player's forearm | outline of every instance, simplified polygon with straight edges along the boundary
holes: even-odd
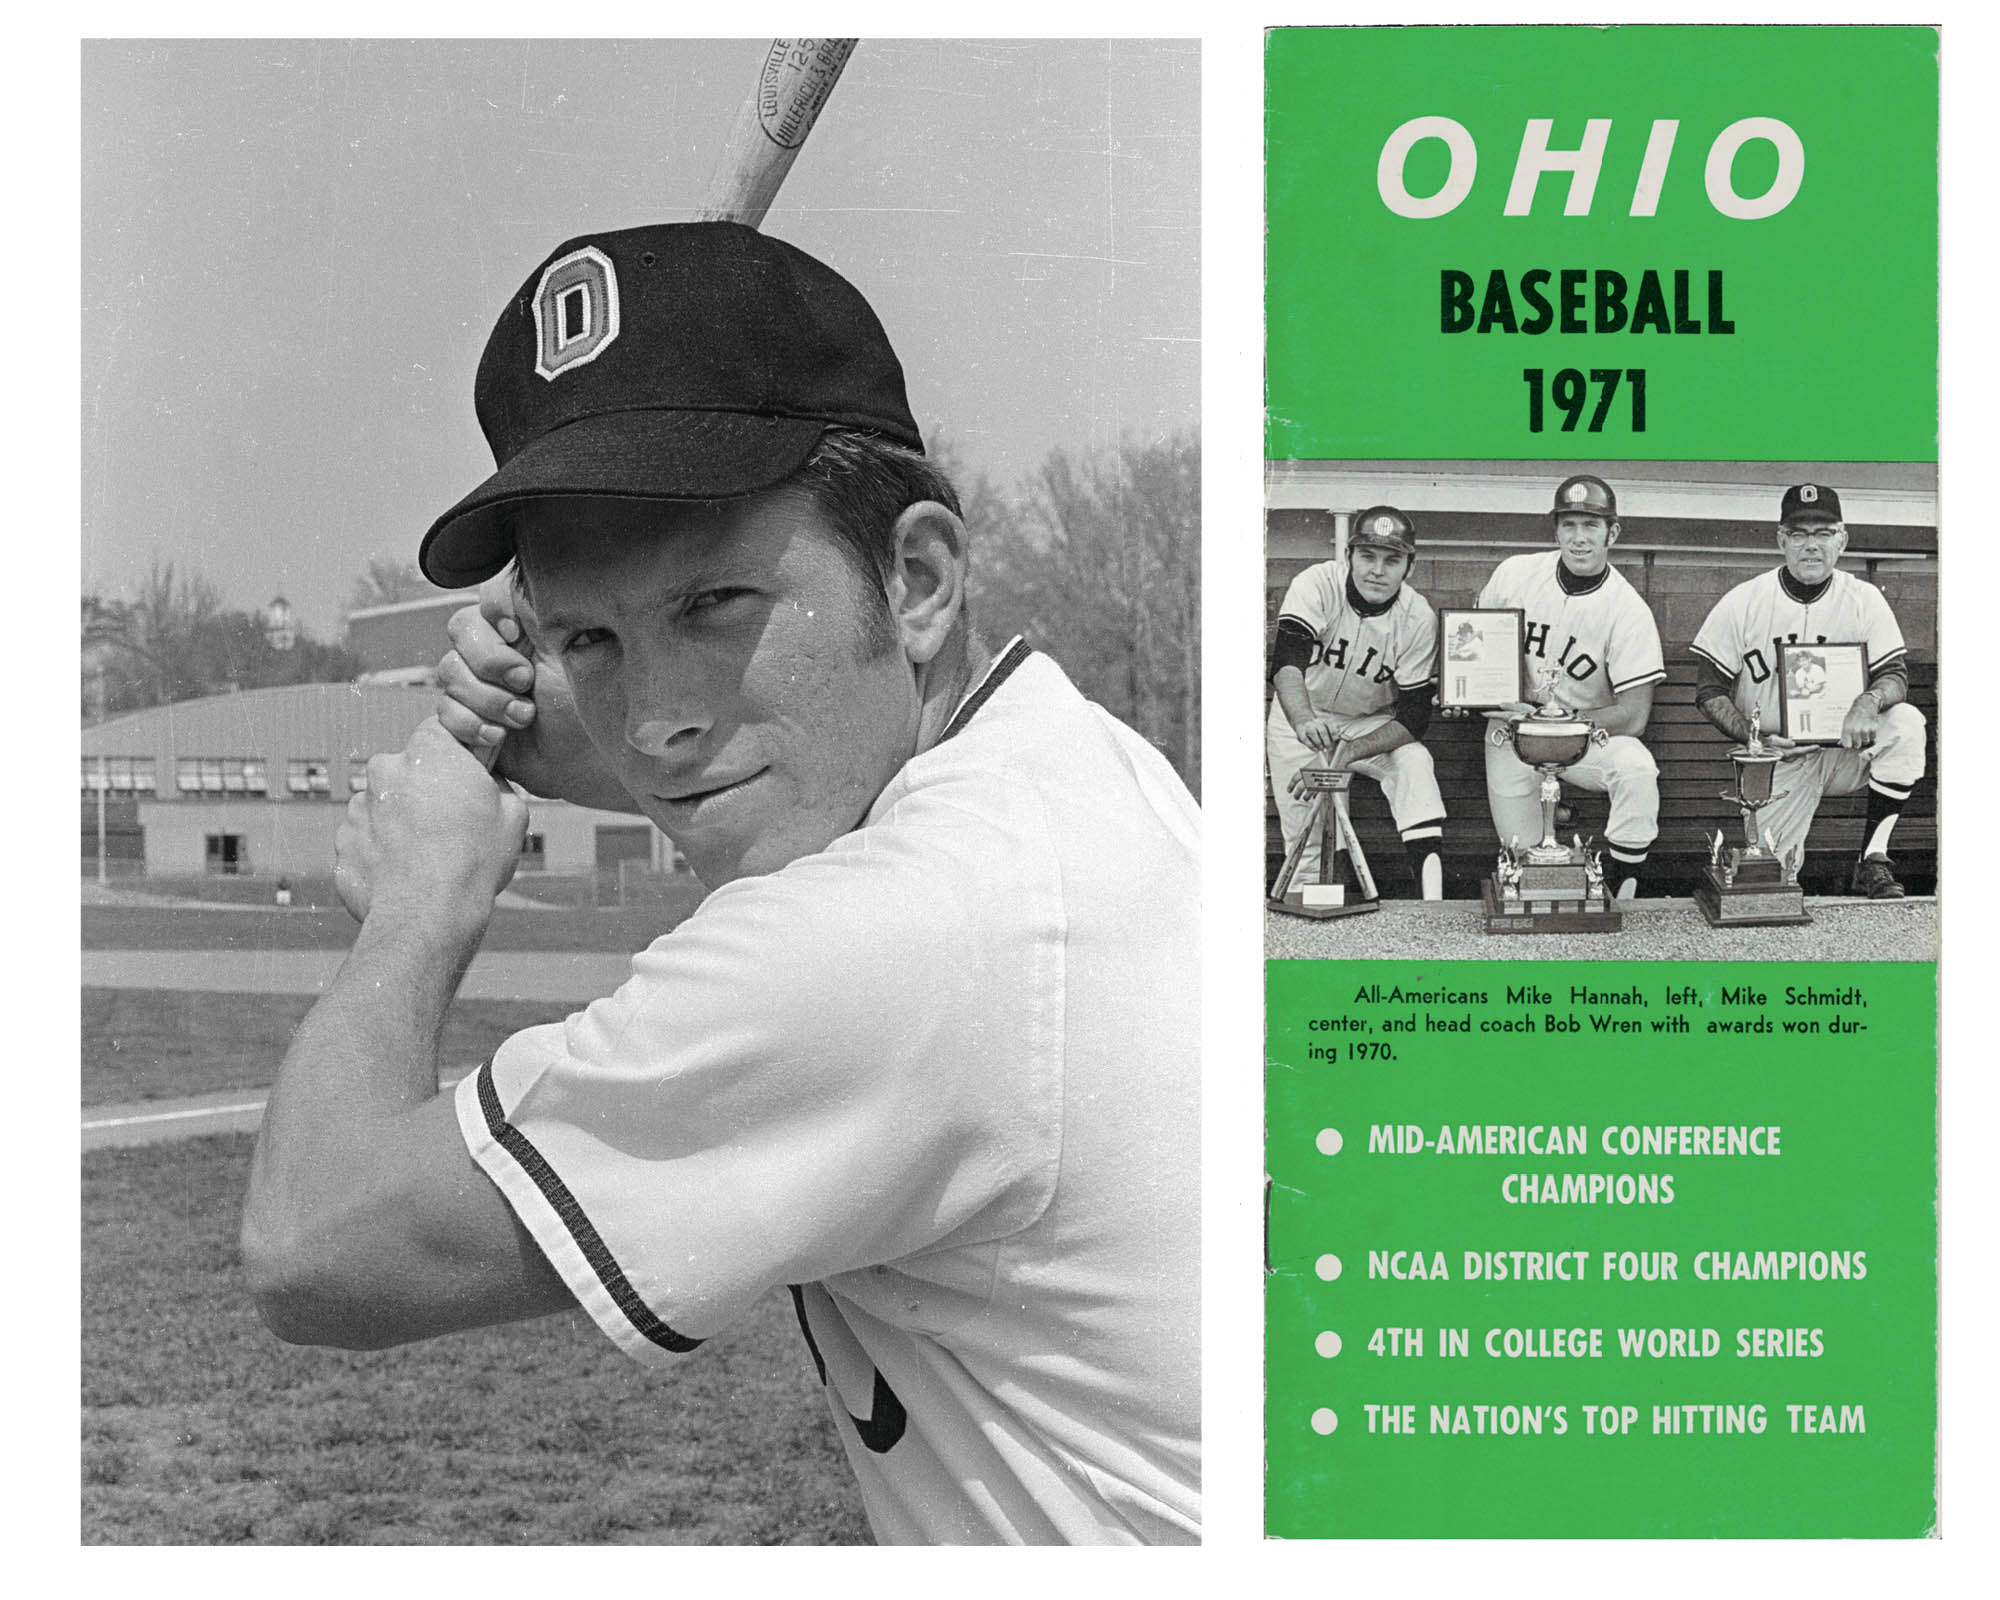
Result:
[[[1618,697],[1609,705],[1588,714],[1590,720],[1613,736],[1642,737],[1650,717],[1651,703],[1650,685],[1641,699],[1637,690]]]
[[[314,1006],[292,1041],[269,1097],[255,1153],[241,1233],[246,1269],[266,1319],[286,1337],[341,1343],[335,1306],[367,1275],[368,1242],[404,1175],[394,1170],[398,1125],[436,1097],[439,1045],[448,1008],[484,929],[464,914],[442,909],[422,915],[371,912],[327,994]]]
[[[1725,691],[1696,703],[1708,722],[1726,737],[1739,743],[1748,743],[1751,729],[1748,717],[1738,709]]]
[[[1413,732],[1400,722],[1390,721],[1381,727],[1346,741],[1343,753],[1349,761],[1357,761],[1380,755],[1415,741]]]
[[[1295,667],[1281,667],[1274,677],[1274,687],[1278,701],[1295,732],[1316,715],[1306,688],[1302,673]]]
[[[1899,665],[1878,675],[1870,681],[1864,693],[1875,697],[1879,710],[1885,710],[1908,699],[1908,686],[1905,670]]]

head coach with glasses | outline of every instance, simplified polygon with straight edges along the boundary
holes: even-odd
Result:
[[[877,1537],[884,1542],[1147,1543],[1199,1538],[1198,813],[1166,760],[1019,640],[989,652],[965,609],[968,536],[951,486],[924,455],[895,352],[863,295],[815,257],[740,225],[697,222],[593,234],[556,247],[503,309],[478,369],[475,403],[498,470],[432,526],[419,555],[427,576],[450,587],[496,578],[454,622],[440,711],[399,755],[375,758],[341,835],[335,882],[362,925],[346,965],[294,1039],[261,1131],[242,1237],[252,1285],[268,1323],[291,1341],[372,1347],[581,1307],[622,1350],[648,1364],[682,1360],[764,1294],[787,1289]],[[566,1021],[517,1033],[450,1095],[438,1092],[435,1040],[521,846],[525,802],[497,780],[644,814],[671,838],[711,892],[692,917],[636,954],[624,986]]]
[[[1755,709],[1763,742],[1789,752],[1776,768],[1772,802],[1757,814],[1757,824],[1771,835],[1781,857],[1803,848],[1821,796],[1852,794],[1865,786],[1868,798],[1862,847],[1850,877],[1850,892],[1874,898],[1899,898],[1903,893],[1888,854],[1893,829],[1914,786],[1925,774],[1925,717],[1908,701],[1907,654],[1901,631],[1885,597],[1875,586],[1837,568],[1848,539],[1837,491],[1826,485],[1807,483],[1789,487],[1782,496],[1777,542],[1784,564],[1730,590],[1717,602],[1692,641],[1700,669],[1696,703],[1710,722],[1732,740],[1747,741]],[[1778,648],[1782,643],[1861,643],[1866,649],[1868,682],[1844,713],[1838,746],[1797,746],[1779,732]]]

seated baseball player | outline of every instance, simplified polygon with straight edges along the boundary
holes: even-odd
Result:
[[[1907,651],[1889,603],[1877,587],[1837,568],[1847,539],[1838,493],[1828,486],[1807,483],[1788,488],[1782,497],[1777,542],[1784,564],[1726,592],[1706,618],[1691,646],[1700,666],[1696,703],[1711,723],[1734,742],[1747,742],[1754,710],[1762,742],[1789,752],[1773,773],[1773,799],[1756,814],[1756,827],[1770,835],[1782,859],[1802,852],[1821,797],[1868,791],[1862,846],[1850,876],[1850,892],[1872,898],[1898,898],[1904,893],[1888,853],[1893,831],[1914,786],[1925,775],[1926,718],[1908,699]],[[1845,713],[1838,746],[1798,746],[1779,732],[1778,645],[1803,641],[1865,644],[1869,680]],[[1806,672],[1825,668],[1808,661],[1794,663]]]
[[[1309,766],[1353,770],[1380,784],[1396,823],[1420,898],[1436,900],[1443,894],[1440,846],[1445,810],[1429,752],[1421,742],[1429,726],[1435,686],[1436,617],[1429,603],[1405,582],[1414,558],[1417,537],[1411,519],[1393,507],[1376,505],[1351,518],[1346,560],[1314,564],[1293,578],[1281,607],[1271,661],[1274,696],[1267,721],[1267,760],[1287,852],[1313,816],[1315,795],[1304,788],[1301,773]],[[1315,835],[1305,845],[1294,882],[1319,881],[1321,840]]]
[[[1563,781],[1610,797],[1604,842],[1607,888],[1620,899],[1635,897],[1643,864],[1658,833],[1659,795],[1657,763],[1641,741],[1665,669],[1658,628],[1647,604],[1608,560],[1621,532],[1613,490],[1599,477],[1578,474],[1559,484],[1550,515],[1556,550],[1515,556],[1500,563],[1477,599],[1480,607],[1522,609],[1528,680],[1547,702],[1583,716],[1612,736],[1562,773]],[[1499,842],[1530,844],[1542,837],[1538,774],[1517,755],[1497,724],[1485,743],[1488,801]],[[1525,715],[1534,706],[1521,702],[1506,714]]]
[[[561,245],[504,309],[481,360],[475,398],[498,470],[432,527],[419,554],[426,575],[448,587],[490,580],[517,557],[526,606],[503,578],[454,621],[444,703],[398,756],[375,757],[341,834],[335,882],[362,924],[347,964],[296,1035],[265,1114],[244,1218],[244,1258],[264,1317],[288,1341],[371,1347],[580,1307],[620,1349],[647,1364],[680,1361],[766,1293],[787,1291],[877,1537],[884,1542],[1191,1542],[1199,1537],[1198,814],[1183,784],[1149,744],[1081,696],[1056,664],[1019,641],[990,652],[965,615],[967,536],[951,486],[926,459],[889,340],[859,292],[812,256],[735,224],[702,222],[598,234]],[[436,1038],[520,849],[526,804],[497,776],[543,795],[622,804],[658,824],[711,891],[692,917],[636,954],[623,987],[563,1022],[515,1034],[449,1095],[438,1092]]]

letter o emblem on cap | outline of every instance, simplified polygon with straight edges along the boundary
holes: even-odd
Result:
[[[1819,497],[1819,493],[1816,485],[1808,484],[1802,486],[1799,492],[1799,498],[1804,503],[1816,503]]]
[[[1587,486],[1580,481],[1570,486],[1567,497],[1572,502],[1584,500],[1588,494]]]
[[[533,299],[537,336],[536,373],[551,381],[562,371],[591,362],[615,341],[619,332],[619,304],[616,272],[610,260],[595,247],[586,246],[551,263],[543,272]]]
[[[1395,532],[1395,525],[1392,519],[1386,516],[1379,516],[1374,523],[1374,532],[1380,536],[1392,536]]]

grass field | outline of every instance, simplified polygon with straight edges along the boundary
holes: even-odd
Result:
[[[314,997],[85,988],[82,992],[82,1106],[87,1107],[268,1087],[296,1028],[312,1005]],[[499,1001],[458,1001],[449,1012],[441,1060],[446,1067],[477,1065],[514,1031],[563,1017],[570,1008],[560,1004]]]
[[[578,1313],[379,1353],[296,1350],[268,1335],[246,1297],[237,1263],[236,1230],[251,1140],[204,1138],[83,1158],[83,1541],[88,1544],[392,1543],[867,1543],[866,1525],[786,1296],[769,1294],[744,1322],[661,1374],[638,1367]]]

